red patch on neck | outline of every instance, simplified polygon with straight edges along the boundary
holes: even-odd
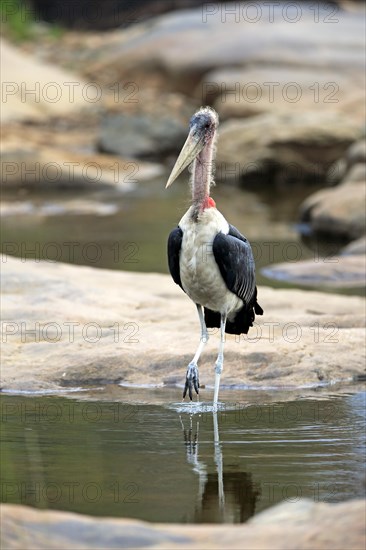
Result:
[[[207,208],[216,207],[216,204],[213,198],[209,197],[208,197],[206,201],[205,208]]]

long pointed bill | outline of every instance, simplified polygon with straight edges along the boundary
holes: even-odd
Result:
[[[171,185],[186,167],[194,160],[204,147],[204,143],[203,139],[198,138],[193,135],[193,130],[191,130],[175,164],[167,182],[166,187],[167,188]]]

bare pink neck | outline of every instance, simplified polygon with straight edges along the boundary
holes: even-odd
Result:
[[[215,206],[214,200],[210,198],[210,188],[213,176],[213,157],[215,136],[212,136],[195,160],[193,165],[192,184],[192,201],[194,206],[194,210],[198,212],[210,207]]]

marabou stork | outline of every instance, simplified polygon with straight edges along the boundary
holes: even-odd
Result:
[[[188,366],[183,394],[183,400],[187,392],[192,401],[192,387],[199,394],[199,378],[197,362],[208,339],[207,327],[219,327],[221,336],[218,356],[215,365],[215,384],[213,406],[217,408],[220,378],[223,367],[223,359],[225,332],[233,334],[247,333],[255,318],[255,314],[262,315],[263,311],[257,302],[257,290],[255,282],[255,267],[251,247],[248,241],[234,226],[230,225],[217,209],[214,201],[210,196],[210,187],[213,183],[213,175],[216,133],[218,125],[218,115],[212,108],[205,107],[196,112],[191,119],[188,137],[177,159],[165,188],[170,186],[182,171],[193,162],[191,179],[192,197],[192,204],[168,238],[168,262],[171,275],[173,279],[191,299],[196,305],[201,326],[201,339],[196,353]]]

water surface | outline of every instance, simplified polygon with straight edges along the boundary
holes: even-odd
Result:
[[[209,404],[191,407],[174,401],[179,395],[176,390],[138,390],[116,387],[113,394],[103,395],[103,389],[86,399],[81,395],[76,397],[2,395],[2,502],[19,503],[37,507],[66,510],[100,516],[127,517],[157,522],[242,522],[279,501],[297,502],[303,496],[315,501],[338,502],[364,495],[365,417],[365,393],[349,394],[329,398],[308,394],[303,398],[296,393],[286,401],[278,401],[278,392],[222,392],[226,404],[215,414],[211,412]]]
[[[169,232],[176,226],[189,205],[189,191],[185,175],[169,190],[164,189],[164,177],[140,184],[127,193],[111,188],[80,190],[58,189],[22,190],[16,197],[13,192],[4,190],[2,194],[2,207],[3,211],[1,245],[3,252],[24,258],[45,259],[112,269],[167,273],[166,245]],[[264,190],[259,193],[219,183],[212,191],[217,206],[232,224],[236,226],[251,242],[256,262],[258,282],[280,286],[287,286],[285,282],[271,281],[260,274],[260,267],[273,263],[287,261],[293,262],[319,256],[318,249],[312,250],[302,243],[295,225],[297,218],[298,206],[306,195],[311,193],[311,188],[295,187],[290,191]]]

